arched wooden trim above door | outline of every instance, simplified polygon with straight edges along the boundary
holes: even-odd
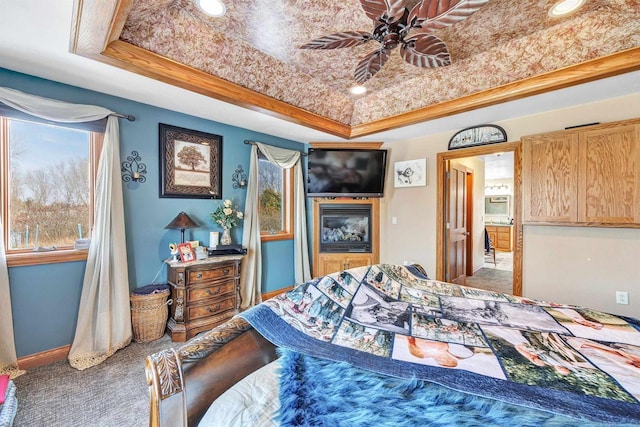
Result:
[[[514,235],[513,276],[513,294],[522,296],[522,255],[523,241],[522,218],[522,154],[521,141],[516,141],[468,148],[438,153],[437,158],[437,202],[436,233],[436,280],[444,281],[445,275],[444,255],[445,247],[445,204],[446,162],[450,160],[506,152],[514,152],[514,225],[513,229]]]

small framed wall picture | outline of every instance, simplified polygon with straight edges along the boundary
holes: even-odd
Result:
[[[394,164],[394,188],[403,187],[426,186],[426,158],[419,159],[396,162]]]
[[[178,251],[180,258],[182,262],[188,262],[193,261],[195,260],[195,256],[194,251],[190,243],[186,242],[187,243],[182,243],[178,245]]]

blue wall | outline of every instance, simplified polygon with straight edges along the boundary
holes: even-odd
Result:
[[[202,226],[185,232],[185,240],[199,240],[208,245],[209,231],[222,231],[210,220],[209,214],[220,201],[197,199],[179,199],[159,198],[159,147],[158,124],[163,123],[223,136],[223,163],[222,180],[223,198],[232,198],[244,208],[246,190],[232,188],[231,175],[240,164],[247,172],[249,168],[250,146],[243,143],[247,139],[260,141],[271,145],[301,150],[306,149],[304,144],[155,107],[15,72],[0,68],[0,85],[37,95],[69,102],[103,106],[116,112],[135,116],[135,123],[120,119],[120,140],[121,160],[134,151],[138,151],[148,170],[146,183],[123,183],[129,278],[131,289],[152,283],[157,273],[161,272],[156,282],[166,280],[166,270],[162,261],[169,256],[168,243],[180,241],[180,231],[163,229],[182,209]],[[16,350],[19,357],[70,344],[74,335],[85,263],[81,262],[10,268],[9,272],[12,301]],[[292,241],[275,241],[263,244],[263,274],[262,293],[294,285]],[[232,236],[236,243],[241,242],[242,226],[234,228]]]

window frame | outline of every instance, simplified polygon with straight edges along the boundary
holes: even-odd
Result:
[[[66,123],[60,123],[45,121],[30,116],[18,114],[7,114],[6,110],[0,109],[0,208],[4,219],[2,224],[7,267],[14,267],[87,260],[88,250],[77,250],[70,246],[63,246],[47,252],[34,252],[29,249],[8,249],[9,223],[9,197],[9,147],[7,143],[9,139],[9,120],[15,119],[28,121],[36,123],[46,123],[61,127],[66,127],[76,129],[80,128],[89,133],[90,192],[90,230],[93,226],[94,210],[94,195],[97,170],[100,155],[105,133],[96,131],[96,122],[90,122],[85,128],[81,123],[77,123],[72,126],[66,126]]]
[[[260,231],[261,242],[285,240],[292,240],[294,237],[293,226],[294,200],[294,178],[293,167],[288,169],[282,168],[283,176],[283,199],[283,228],[278,231]],[[259,210],[257,215],[260,215]],[[258,200],[260,196],[258,193]],[[258,211],[259,209],[259,202],[258,204]]]

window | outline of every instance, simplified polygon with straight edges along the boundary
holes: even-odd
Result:
[[[89,236],[92,225],[94,176],[99,148],[103,134],[90,130],[93,126],[54,124],[36,119],[24,118],[16,113],[16,117],[0,116],[0,151],[2,159],[0,166],[0,199],[2,206],[5,246],[9,266],[25,265],[86,259],[86,251],[71,251],[76,239]],[[54,249],[50,251],[33,251],[37,247]]]
[[[258,180],[260,227],[262,241],[293,239],[292,223],[293,197],[293,176],[292,169],[284,169],[270,162],[259,153],[259,159],[258,166],[259,176]]]

